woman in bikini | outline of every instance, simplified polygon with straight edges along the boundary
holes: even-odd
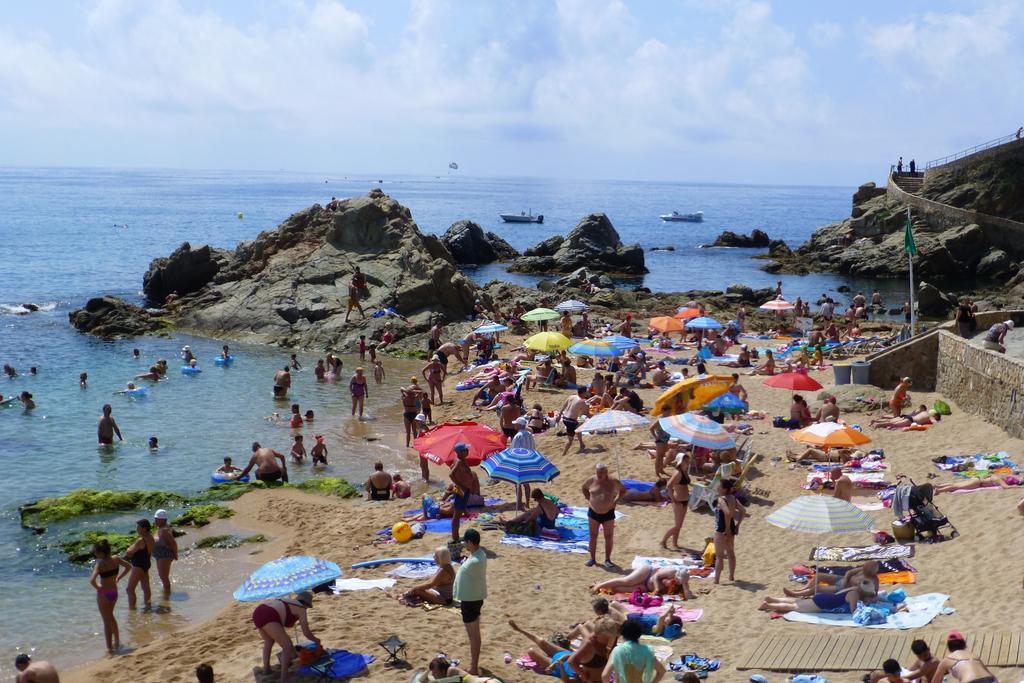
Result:
[[[363,373],[364,371],[361,366],[355,369],[355,374],[351,377],[349,387],[352,398],[352,415],[354,416],[358,407],[359,418],[363,418],[364,404],[365,398],[368,398],[368,387],[366,379]]]
[[[665,534],[661,542],[661,547],[668,550],[667,541],[672,539],[674,549],[682,549],[679,545],[679,535],[688,509],[690,477],[688,473],[690,462],[690,457],[688,453],[681,453],[676,456],[675,469],[667,485],[669,499],[673,510],[674,520],[673,525]]]
[[[937,485],[934,488],[934,493],[955,492],[955,491],[972,490],[991,487],[999,487],[1003,489],[1008,489],[1020,485],[1020,480],[1016,477],[1012,476],[1002,477],[988,476],[969,480]]]
[[[618,637],[618,624],[608,616],[595,619],[592,623],[592,629],[580,646],[567,660],[568,666],[577,671],[581,680],[597,682],[601,681],[602,673]]]
[[[941,420],[941,415],[935,410],[918,411],[910,416],[890,417],[876,418],[871,421],[870,426],[876,428],[884,428],[892,430],[901,429],[905,429],[917,425],[926,426],[934,424]]]
[[[511,628],[531,641],[534,645],[528,648],[526,653],[535,663],[538,668],[544,672],[562,680],[577,681],[581,680],[578,673],[567,663],[572,654],[571,650],[556,645],[548,640],[540,638],[518,626],[515,621],[509,619],[508,623]]]
[[[528,428],[535,434],[542,433],[548,429],[548,423],[540,403],[535,403],[527,414],[528,424]]]
[[[715,576],[714,583],[719,584],[726,559],[728,560],[730,581],[735,581],[736,558],[735,553],[735,537],[738,533],[739,519],[741,507],[734,494],[734,481],[730,479],[724,479],[719,482],[718,493],[719,495],[715,502],[714,509],[716,523],[714,539],[716,557]]]
[[[455,571],[452,565],[451,554],[447,547],[439,547],[434,552],[434,559],[438,569],[429,581],[412,587],[401,596],[405,602],[419,601],[430,604],[441,605],[446,605],[452,602],[453,596],[453,585],[455,577]]]
[[[434,398],[435,390],[439,397],[439,404],[443,404],[443,382],[446,374],[444,368],[437,355],[435,354],[423,369],[422,374],[427,383],[430,390],[430,401],[435,404]]]
[[[775,373],[776,365],[773,353],[771,350],[765,350],[765,362],[748,373],[748,375],[774,375]]]
[[[118,582],[131,571],[132,565],[121,557],[112,557],[109,543],[105,538],[93,545],[93,554],[96,559],[89,582],[96,591],[97,604],[103,623],[107,651],[112,654],[120,648],[118,625],[113,611],[118,597]]]
[[[952,631],[948,634],[947,642],[948,654],[941,661],[931,680],[934,683],[941,683],[948,674],[961,683],[997,683],[998,679],[991,672],[980,658],[967,648],[964,636],[958,632]]]
[[[414,683],[502,683],[497,679],[490,677],[483,677],[470,674],[455,666],[443,655],[439,655],[428,663],[428,672],[413,678]]]
[[[151,602],[151,591],[148,572],[151,567],[151,555],[155,546],[155,540],[151,532],[151,524],[148,519],[139,519],[136,528],[139,538],[128,548],[123,557],[130,563],[131,569],[127,585],[128,603],[130,609],[134,609],[136,604],[136,588],[141,582],[144,604],[148,607]]]
[[[856,585],[833,592],[819,592],[808,598],[786,597],[767,597],[758,609],[762,611],[785,613],[791,612],[812,613],[842,613],[851,614],[856,608],[858,603],[875,598],[874,594],[865,593],[860,586]]]
[[[308,623],[307,610],[312,607],[313,595],[308,591],[297,592],[294,599],[272,599],[258,605],[252,613],[252,620],[263,641],[262,661],[264,674],[270,674],[270,656],[275,643],[281,648],[280,658],[281,668],[280,682],[284,683],[288,678],[289,667],[296,654],[295,648],[287,629],[299,624],[304,635],[318,647],[322,643],[311,631]]]
[[[611,593],[640,591],[656,594],[663,594],[680,593],[687,599],[693,599],[689,587],[689,574],[686,568],[675,566],[657,568],[650,564],[645,563],[624,577],[609,580],[592,585],[590,589],[592,593],[605,592]]]
[[[515,528],[521,528],[535,523],[533,529],[537,534],[542,529],[554,529],[559,510],[557,506],[548,499],[540,488],[536,488],[529,494],[536,506],[525,511],[511,520],[506,521],[499,518],[498,522],[507,528],[511,526]],[[509,533],[520,533],[517,531],[509,531]]]

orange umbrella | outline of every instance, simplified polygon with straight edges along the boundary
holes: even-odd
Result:
[[[686,320],[701,316],[700,310],[693,308],[685,308],[680,310],[673,316],[677,319]]]
[[[678,332],[682,332],[686,329],[684,325],[678,318],[663,316],[650,319],[649,327],[663,333]]]
[[[791,437],[796,441],[826,448],[852,447],[869,443],[871,439],[861,432],[849,426],[833,422],[823,422],[792,432]]]
[[[491,428],[474,422],[463,422],[459,423],[445,423],[418,436],[413,442],[413,446],[421,456],[438,465],[449,465],[455,462],[454,446],[464,442],[469,448],[469,455],[467,461],[471,466],[478,465],[489,455],[505,448],[507,437]]]

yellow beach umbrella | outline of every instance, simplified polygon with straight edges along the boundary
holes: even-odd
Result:
[[[572,344],[572,340],[558,332],[547,331],[549,332],[541,332],[530,337],[525,340],[524,344],[527,348],[540,351],[558,351],[566,349]]]
[[[701,375],[677,383],[661,395],[656,401],[651,414],[658,417],[676,415],[681,413],[698,409],[721,394],[726,393],[733,384],[732,376]]]

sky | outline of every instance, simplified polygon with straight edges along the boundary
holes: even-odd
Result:
[[[185,0],[55,0],[43,3],[6,3],[0,18],[0,166],[74,166],[278,170],[332,173],[443,174],[452,160],[465,175],[789,184],[850,185],[883,178],[898,155],[921,162],[1010,133],[1024,123],[1024,40],[1024,3],[1014,0],[862,0],[856,3],[789,0],[293,0],[230,2]]]

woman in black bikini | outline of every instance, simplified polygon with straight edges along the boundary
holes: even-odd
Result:
[[[741,515],[741,507],[734,494],[734,481],[730,479],[720,480],[718,491],[719,495],[715,502],[714,508],[716,523],[714,540],[716,556],[716,572],[714,582],[719,584],[726,557],[728,560],[730,581],[735,581],[736,560],[734,547],[735,537],[738,533],[739,519]]]
[[[127,586],[129,608],[134,610],[136,603],[135,587],[141,583],[144,603],[148,607],[151,602],[151,591],[148,572],[151,566],[151,554],[155,545],[155,540],[151,532],[151,525],[148,519],[139,519],[136,527],[139,537],[129,548],[124,555],[124,559],[130,562],[131,569]]]
[[[672,539],[674,549],[680,549],[679,542],[679,535],[688,509],[690,477],[688,471],[690,464],[690,457],[688,453],[681,453],[676,456],[675,465],[675,470],[668,482],[667,487],[668,495],[673,509],[674,519],[673,525],[664,535],[661,544],[662,548],[667,549],[667,540]]]
[[[533,434],[538,434],[547,430],[548,426],[541,404],[535,403],[527,415],[528,419],[528,427]]]
[[[97,606],[103,622],[104,634],[108,653],[114,654],[120,647],[118,626],[114,613],[114,609],[118,596],[117,584],[133,567],[121,557],[112,557],[109,543],[105,538],[93,545],[93,554],[96,559],[90,579],[90,583],[96,591]],[[119,576],[120,568],[124,569]]]

